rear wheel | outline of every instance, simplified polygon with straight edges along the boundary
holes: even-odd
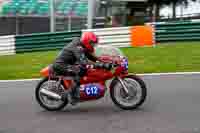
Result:
[[[42,94],[40,91],[43,89],[46,89],[50,91],[59,95],[62,95],[64,92],[64,86],[61,84],[59,88],[56,85],[58,81],[56,80],[48,80],[48,78],[45,78],[41,80],[38,84],[35,90],[35,93],[36,99],[40,106],[49,111],[57,111],[63,109],[68,103],[67,97],[65,101],[61,100],[57,100]]]
[[[124,82],[127,88],[129,93],[127,95],[126,93],[123,88],[123,87],[118,79],[113,80],[111,84],[110,93],[111,98],[114,103],[119,107],[126,110],[130,110],[135,109],[142,105],[144,102],[146,98],[147,93],[146,90],[146,86],[144,82],[139,78],[133,75],[130,75],[123,78],[123,82]]]

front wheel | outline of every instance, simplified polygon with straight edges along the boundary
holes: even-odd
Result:
[[[129,93],[128,94],[124,91],[123,87],[118,79],[114,79],[111,84],[110,91],[110,95],[113,102],[119,107],[125,110],[130,110],[135,109],[142,105],[144,102],[146,98],[147,92],[145,83],[141,79],[134,75],[130,75],[123,78],[123,82],[124,82],[127,88]]]

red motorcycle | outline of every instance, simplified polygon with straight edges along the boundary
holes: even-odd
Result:
[[[143,80],[137,76],[128,74],[128,61],[126,57],[121,55],[102,55],[98,57],[104,62],[110,63],[114,64],[112,70],[108,70],[103,67],[99,68],[88,68],[86,75],[80,80],[81,85],[80,88],[80,102],[90,101],[93,100],[97,100],[103,97],[105,93],[109,88],[111,100],[119,107],[123,109],[128,110],[135,109],[142,105],[145,100],[146,96],[146,86]],[[73,83],[72,77],[55,76],[51,76],[50,66],[49,66],[41,70],[41,74],[44,77],[38,84],[35,91],[36,99],[40,106],[49,111],[55,111],[63,109],[71,100],[71,96],[70,94]],[[66,93],[69,94],[65,100],[62,99],[62,94]],[[110,84],[106,84],[106,81],[110,81]]]

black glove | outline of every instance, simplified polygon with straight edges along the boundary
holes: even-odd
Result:
[[[94,63],[94,68],[103,68],[104,64],[103,62],[98,62]]]
[[[111,70],[113,66],[113,64],[109,63],[104,63],[104,68],[107,70]]]

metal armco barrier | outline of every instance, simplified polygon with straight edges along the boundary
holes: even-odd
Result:
[[[81,31],[73,31],[71,32],[66,32],[48,33],[35,34],[27,35],[20,35],[15,37],[15,39],[16,53],[25,52],[39,51],[52,50],[64,48],[62,47],[69,42],[71,42],[74,37],[80,37],[81,35]]]
[[[19,53],[26,52],[41,51],[54,50],[63,48],[64,45],[70,42],[71,42],[74,37],[80,37],[82,33],[82,32],[91,31],[98,35],[100,39],[100,45],[108,46],[111,45],[117,47],[129,47],[134,46],[132,47],[145,46],[152,46],[154,43],[154,36],[153,31],[151,26],[135,26],[131,27],[121,27],[115,28],[93,29],[79,31],[65,32],[48,33],[32,34],[27,35],[9,36],[2,36],[0,39],[0,54],[2,55],[12,53]],[[8,47],[4,48],[4,46],[5,45]]]
[[[54,50],[63,48],[64,45],[70,42],[71,42],[74,37],[80,37],[81,35],[81,31],[73,31],[71,32],[65,32],[47,33],[33,34],[25,35],[21,35],[17,36],[13,35],[7,36],[1,36],[0,39],[0,55],[8,55],[18,53],[26,52],[41,51]]]
[[[152,24],[155,26],[155,30],[156,42],[162,42],[179,41],[199,41],[200,39],[200,22],[190,21],[192,22],[174,22],[168,23],[166,22],[162,23],[158,23]]]
[[[60,49],[68,42],[72,41],[73,37],[81,37],[82,32],[91,31],[95,33],[99,36],[100,40],[100,45],[110,45],[118,47],[127,47],[134,46],[132,47],[148,46],[152,46],[158,42],[183,41],[200,41],[200,21],[189,21],[185,22],[164,22],[158,23],[148,24],[144,26],[122,27],[115,28],[93,29],[78,31],[67,32],[45,33],[14,36],[15,35],[6,36],[0,36],[0,55],[5,55],[18,53],[23,52],[42,51]]]
[[[84,30],[80,31],[64,32],[49,33],[31,34],[27,35],[9,36],[5,36],[1,37],[0,42],[1,40],[0,53],[2,55],[12,53],[19,53],[26,52],[41,51],[54,50],[63,48],[64,45],[70,42],[71,42],[74,37],[80,37],[83,31],[84,32],[91,31],[98,35],[100,39],[100,45],[108,46],[123,47],[138,47],[149,46],[153,46],[155,42],[154,37],[154,31],[152,26],[147,25],[145,26],[121,27],[115,28],[93,29]],[[4,45],[6,45],[6,48],[4,48]]]

